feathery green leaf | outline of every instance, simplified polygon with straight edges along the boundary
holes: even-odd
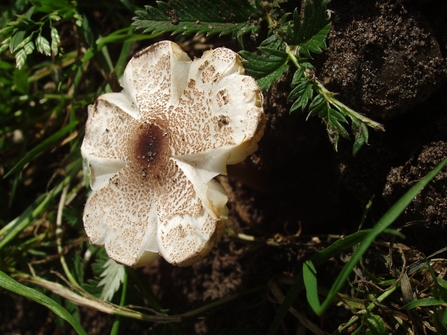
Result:
[[[115,262],[115,261],[109,258],[103,266],[104,270],[100,275],[102,278],[98,285],[99,286],[104,286],[101,295],[101,299],[108,300],[106,301],[111,301],[114,295],[119,289],[124,279],[125,271],[124,266]]]
[[[219,0],[215,1],[205,0],[200,1],[194,0],[173,0],[168,3],[167,2],[157,1],[157,7],[151,6],[145,6],[145,11],[141,10],[135,12],[132,25],[144,32],[155,33],[163,33],[170,32],[173,34],[183,34],[192,33],[197,34],[204,33],[208,35],[215,34],[223,35],[232,34],[235,38],[247,33],[255,33],[260,27],[256,19],[257,8],[252,5],[248,0]]]

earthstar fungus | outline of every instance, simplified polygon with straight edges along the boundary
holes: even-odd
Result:
[[[89,167],[92,192],[86,203],[83,217],[86,232],[93,244],[104,245],[109,256],[119,262],[134,267],[147,265],[160,255],[173,264],[181,266],[191,265],[204,257],[218,241],[223,231],[228,212],[226,194],[222,186],[212,178],[220,174],[226,174],[226,165],[239,163],[256,150],[265,124],[262,106],[262,95],[254,79],[245,75],[239,55],[228,49],[219,48],[205,52],[202,58],[192,61],[174,42],[162,41],[139,52],[128,63],[122,79],[123,92],[102,94],[90,107],[81,153]]]

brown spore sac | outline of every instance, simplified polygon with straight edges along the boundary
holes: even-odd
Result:
[[[136,138],[134,154],[142,173],[142,177],[146,177],[150,172],[151,174],[158,170],[162,169],[165,164],[163,164],[163,156],[164,149],[167,145],[167,130],[154,123],[147,122],[143,122],[138,129]]]

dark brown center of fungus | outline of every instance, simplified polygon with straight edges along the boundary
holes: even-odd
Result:
[[[165,165],[166,156],[168,144],[167,130],[154,123],[144,122],[138,127],[138,133],[136,137],[135,149],[134,154],[140,168],[142,177],[146,177],[150,174],[156,175],[160,175],[161,171]]]

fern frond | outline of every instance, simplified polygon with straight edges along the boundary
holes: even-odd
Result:
[[[199,34],[203,33],[207,35],[216,34],[223,35],[232,34],[235,38],[247,33],[254,33],[260,28],[257,18],[258,9],[247,0],[217,0],[213,1],[207,0],[173,0],[168,3],[167,2],[157,1],[157,6],[145,6],[145,11],[140,10],[135,12],[132,25],[138,29],[142,29],[144,33],[163,33],[170,32],[173,34],[185,34],[190,33]]]

